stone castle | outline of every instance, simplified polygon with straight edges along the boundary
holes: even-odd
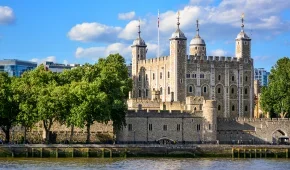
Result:
[[[187,55],[187,38],[180,28],[179,16],[177,19],[177,28],[170,38],[170,55],[151,59],[146,59],[147,46],[145,42],[141,37],[140,25],[137,39],[133,41],[132,50],[132,64],[129,69],[133,82],[133,89],[127,102],[129,111],[126,117],[127,126],[117,132],[117,141],[121,143],[140,142],[154,142],[158,141],[162,143],[173,142],[212,142],[217,140],[227,142],[234,140],[237,141],[241,140],[271,141],[271,137],[266,137],[261,134],[251,135],[246,135],[251,132],[255,132],[264,123],[245,126],[243,122],[251,122],[254,110],[254,97],[253,60],[251,57],[251,38],[244,32],[244,19],[242,18],[241,30],[236,37],[235,52],[235,57],[213,56],[206,56],[206,44],[199,34],[199,24],[197,20],[196,25],[196,34],[190,42],[189,49],[189,55]],[[287,133],[290,129],[280,130],[274,125],[273,130],[276,135],[276,141],[278,136],[287,136]],[[230,138],[226,137],[228,133],[233,134]],[[263,136],[261,140],[259,136]]]

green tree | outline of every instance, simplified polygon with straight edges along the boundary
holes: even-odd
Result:
[[[19,103],[15,100],[14,99],[14,94],[12,88],[12,83],[13,79],[16,79],[13,77],[9,77],[7,73],[1,72],[0,75],[0,126],[3,131],[5,134],[6,142],[9,142],[10,140],[10,130],[12,126],[16,124],[16,118],[19,112]]]
[[[287,116],[290,110],[290,59],[286,57],[279,59],[276,64],[272,67],[269,77],[269,82],[268,86],[263,88],[262,90],[261,99],[261,103],[260,101],[261,106],[264,111],[269,112],[272,110],[274,111],[277,117],[279,117],[279,116],[283,118]]]

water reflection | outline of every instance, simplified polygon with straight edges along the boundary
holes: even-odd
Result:
[[[182,159],[168,158],[143,158],[121,159],[110,159],[82,158],[66,159],[57,158],[45,159],[41,158],[35,159],[22,159],[0,158],[0,169],[14,169],[35,170],[33,169],[49,170],[53,169],[60,170],[83,169],[87,170],[90,169],[104,169],[109,170],[113,169],[144,170],[150,169],[151,170],[174,170],[178,169],[182,170],[185,169],[212,170],[210,169],[218,170],[229,169],[233,170],[252,169],[273,169],[277,170],[281,169],[290,169],[290,164],[289,160],[285,159],[224,159],[220,158],[214,159],[194,159],[188,158]]]

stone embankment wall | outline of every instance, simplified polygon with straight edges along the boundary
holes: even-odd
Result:
[[[284,136],[289,136],[290,132],[290,120],[287,118],[281,119],[283,118],[274,118],[270,119],[265,118],[261,119],[218,119],[217,128],[218,133],[217,134],[217,138],[221,143],[224,142],[228,143],[231,142],[235,143],[239,142],[248,143],[266,143],[270,144],[274,143],[274,144],[278,142],[278,138]]]
[[[91,127],[91,134],[90,138],[91,142],[95,143],[96,142],[106,142],[103,140],[112,139],[113,135],[113,129],[112,122],[108,122],[107,124],[95,122]],[[56,138],[56,142],[59,143],[63,142],[67,140],[70,140],[71,128],[64,125],[60,125],[59,123],[55,122],[52,126],[50,131]],[[38,122],[40,123],[35,124],[35,126],[27,132],[27,140],[32,143],[40,143],[43,141],[44,133],[43,122]],[[82,128],[78,128],[76,126],[73,130],[74,133],[73,138],[73,142],[77,143],[81,143],[86,141],[87,134],[86,129],[86,127]],[[16,142],[20,142],[24,135],[24,127],[18,126],[14,127],[10,130],[10,140],[16,143]],[[0,127],[0,139],[5,139],[5,135],[1,129]]]

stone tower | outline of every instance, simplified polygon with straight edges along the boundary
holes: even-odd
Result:
[[[196,24],[196,36],[191,40],[190,45],[190,55],[199,56],[206,56],[206,45],[204,40],[200,37],[199,32],[199,24],[197,19]]]
[[[241,19],[242,23],[241,28],[242,28],[240,33],[237,35],[236,42],[236,57],[239,59],[246,59],[246,60],[251,58],[251,40],[249,36],[244,32],[244,17],[243,15]]]
[[[177,23],[177,29],[172,35],[170,39],[170,65],[172,78],[170,80],[170,85],[171,93],[170,91],[171,97],[171,101],[184,101],[185,91],[185,79],[184,81],[185,75],[185,68],[187,57],[186,53],[187,39],[182,31],[180,29],[179,14],[178,12]]]
[[[204,100],[203,103],[203,109],[202,107],[204,118],[205,118],[203,128],[204,126],[204,133],[205,131],[204,140],[207,141],[216,141],[217,133],[217,104],[215,100]]]
[[[140,97],[138,93],[139,93],[138,84],[139,75],[139,71],[138,62],[141,60],[146,60],[147,46],[145,42],[141,37],[140,22],[139,20],[138,31],[138,36],[134,41],[132,47],[132,70],[133,88],[132,97],[135,98]]]

